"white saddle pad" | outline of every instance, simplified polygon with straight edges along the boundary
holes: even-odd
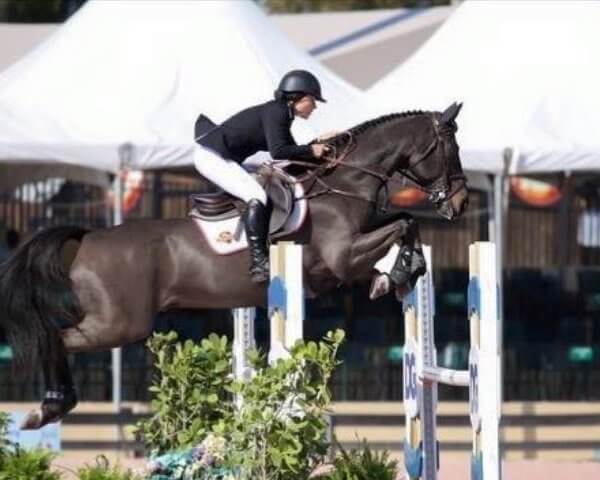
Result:
[[[235,253],[248,248],[248,246],[243,223],[239,215],[228,219],[217,221],[209,221],[197,218],[193,218],[193,220],[211,248],[214,252],[220,255],[227,255]],[[297,231],[302,225],[306,217],[308,210],[308,205],[306,199],[301,199],[304,195],[304,190],[301,184],[296,184],[294,188],[294,197],[301,200],[295,200],[293,209],[280,234],[288,234]]]

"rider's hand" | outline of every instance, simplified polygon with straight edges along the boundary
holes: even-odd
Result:
[[[312,152],[314,157],[318,158],[322,158],[324,155],[330,151],[330,147],[327,145],[321,143],[317,143],[311,145]]]

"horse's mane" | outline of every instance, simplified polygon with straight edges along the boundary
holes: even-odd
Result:
[[[417,116],[431,113],[431,112],[419,110],[413,110],[402,112],[383,115],[374,119],[369,120],[359,124],[331,138],[327,139],[327,143],[333,146],[337,146],[344,144],[348,141],[348,133],[351,137],[355,138],[377,126],[391,121],[396,119]],[[312,144],[318,140],[314,140]]]

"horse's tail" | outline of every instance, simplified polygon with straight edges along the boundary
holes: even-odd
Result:
[[[40,361],[51,368],[56,365],[63,350],[60,332],[61,327],[78,324],[83,317],[82,309],[72,287],[68,272],[63,266],[62,257],[62,248],[68,240],[80,241],[88,231],[81,228],[60,226],[39,232],[19,248],[10,258],[0,265],[0,329],[4,330],[15,355],[15,364],[29,372]]]

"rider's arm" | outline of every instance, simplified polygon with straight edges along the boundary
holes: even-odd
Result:
[[[288,112],[282,108],[268,108],[263,113],[263,124],[268,147],[270,154],[273,159],[314,159],[312,148],[308,145],[297,145],[292,136],[290,130],[291,122],[288,116]]]

